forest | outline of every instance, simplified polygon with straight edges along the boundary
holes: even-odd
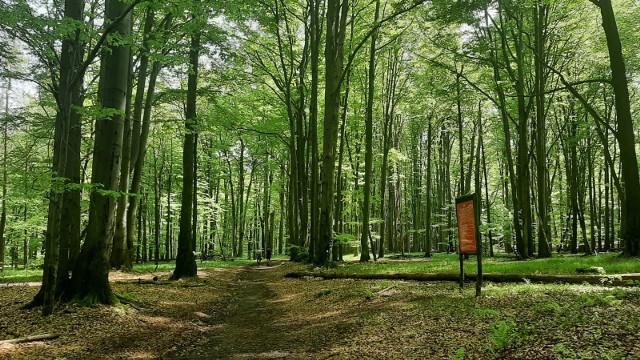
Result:
[[[455,198],[474,193],[479,201],[481,246],[489,270],[497,273],[567,275],[601,270],[630,275],[617,281],[628,285],[640,271],[640,182],[637,138],[640,103],[640,2],[633,0],[259,0],[230,1],[166,0],[0,0],[0,185],[0,283],[38,281],[31,292],[21,293],[20,308],[58,317],[63,306],[75,303],[146,307],[126,296],[114,281],[158,282],[169,288],[213,282],[217,271],[240,280],[247,270],[267,269],[283,282],[285,272],[296,271],[304,279],[317,275],[456,272],[459,245]],[[384,286],[365,298],[377,300],[405,285]],[[639,293],[629,290],[624,301],[640,302]],[[502,321],[508,332],[519,322]],[[474,273],[475,255],[465,265]],[[496,345],[490,354],[510,349]],[[536,358],[519,352],[514,358]]]

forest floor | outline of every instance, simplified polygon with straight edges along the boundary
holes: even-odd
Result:
[[[278,261],[271,264],[199,269],[199,280],[168,282],[169,273],[112,273],[112,288],[124,301],[124,305],[116,307],[84,307],[73,304],[60,306],[53,315],[43,319],[39,309],[19,310],[37,292],[38,286],[4,286],[0,288],[0,340],[45,333],[61,335],[53,340],[0,346],[0,359],[23,359],[357,359],[640,359],[640,344],[636,341],[640,326],[640,289],[636,287],[615,288],[583,285],[486,284],[481,298],[475,298],[473,285],[467,285],[461,296],[456,283],[427,283],[396,281],[319,280],[315,278],[285,279],[283,275],[291,271],[309,270],[307,266]]]

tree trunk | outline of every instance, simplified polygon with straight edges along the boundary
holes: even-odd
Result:
[[[3,136],[3,149],[2,172],[2,206],[0,218],[0,271],[4,271],[5,241],[5,234],[7,215],[6,202],[8,185],[7,187],[8,174],[7,170],[8,148],[8,131],[9,109],[9,101],[11,89],[11,78],[7,78],[7,86],[5,90],[4,119],[2,126]]]
[[[375,89],[374,90],[375,83],[376,63],[375,58],[377,35],[377,30],[371,35],[371,44],[369,53],[367,99],[367,104],[365,122],[365,160],[364,183],[363,193],[364,197],[362,209],[362,220],[361,249],[360,261],[365,262],[370,260],[369,248],[370,228],[370,203],[373,161],[373,112]],[[378,22],[380,9],[380,1],[376,0],[374,22]],[[375,248],[372,249],[375,254]]]
[[[536,171],[538,210],[537,222],[538,248],[538,258],[546,258],[551,257],[551,230],[549,224],[549,213],[550,195],[548,190],[547,177],[547,159],[546,148],[547,138],[545,104],[545,96],[544,92],[546,86],[545,63],[547,59],[545,51],[546,45],[546,24],[548,5],[543,4],[541,0],[537,0],[534,6],[535,36],[535,82],[536,104],[536,154],[537,162]]]
[[[323,155],[321,179],[321,194],[319,231],[320,235],[318,241],[315,245],[314,260],[317,265],[322,265],[326,263],[333,239],[333,223],[335,179],[335,164],[339,118],[341,79],[343,74],[344,56],[344,45],[348,8],[348,1],[327,0],[327,13],[325,59],[326,65],[325,80],[325,105],[323,139]]]
[[[125,110],[129,65],[130,49],[129,45],[122,44],[111,47],[102,59],[99,86],[100,105],[104,108],[118,111],[110,116],[96,121],[92,183],[99,188],[92,190],[89,211],[89,221],[87,228],[85,241],[82,247],[79,259],[73,272],[69,297],[85,298],[92,302],[112,304],[116,301],[108,281],[109,261],[115,223],[115,214],[116,204],[115,199],[109,192],[117,191],[118,186],[123,136],[123,114]],[[107,0],[105,10],[105,18],[111,21],[120,17],[128,6],[117,0]],[[129,12],[117,26],[116,33],[125,38],[129,36],[132,15]]]
[[[623,208],[624,220],[624,230],[622,235],[624,244],[623,254],[627,256],[640,256],[640,180],[635,145],[635,137],[626,70],[619,33],[611,0],[591,0],[594,4],[600,8],[602,19],[602,25],[606,36],[612,74],[612,81],[615,97],[616,118],[618,127],[616,135],[620,149],[620,160],[625,193]]]
[[[176,267],[171,277],[172,280],[176,280],[186,277],[197,277],[197,269],[192,244],[192,209],[195,154],[195,128],[198,69],[200,46],[200,39],[201,33],[192,34],[189,56],[190,68],[188,79],[186,118],[185,124],[187,131],[184,138],[183,155],[183,169],[182,204],[180,215],[180,228],[178,242],[178,251],[176,259]]]
[[[426,174],[427,178],[426,189],[426,213],[425,232],[426,230],[425,238],[426,242],[424,251],[425,253],[425,257],[430,257],[432,249],[432,228],[431,224],[432,220],[431,217],[433,200],[431,195],[432,187],[432,177],[431,173],[432,163],[432,145],[433,141],[432,128],[432,118],[428,118],[427,143],[427,165]]]

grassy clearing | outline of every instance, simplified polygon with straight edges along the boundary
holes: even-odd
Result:
[[[33,282],[37,282],[41,281],[42,275],[42,269],[29,269],[25,270],[21,269],[9,269],[5,268],[0,274],[0,283],[10,283]]]
[[[516,260],[512,257],[501,256],[492,258],[483,258],[483,272],[488,273],[523,274],[576,274],[576,269],[597,266],[603,267],[607,274],[640,273],[640,260],[635,258],[623,258],[615,254],[604,254],[596,256],[564,255],[556,255],[552,258],[521,261]],[[459,257],[455,254],[436,254],[428,259],[416,257],[408,261],[387,259],[377,262],[360,263],[347,261],[337,266],[335,271],[339,273],[356,273],[377,274],[400,273],[459,273]],[[469,260],[464,261],[465,272],[475,273],[477,268],[475,256],[471,256]]]
[[[40,282],[42,279],[42,269],[29,269],[25,270],[21,269],[4,269],[0,274],[0,283],[13,283]],[[159,262],[157,269],[155,264],[151,262],[144,264],[135,264],[132,273],[164,272],[171,271],[175,268],[175,261]],[[215,261],[214,261],[197,261],[198,268],[218,268],[235,267],[255,264],[254,260]]]
[[[225,261],[215,260],[199,261],[198,259],[197,264],[198,269],[199,268],[233,267],[249,265],[257,263],[253,260],[243,260]],[[142,272],[140,273],[160,271],[162,272],[167,271],[172,271],[175,267],[175,261],[170,261],[168,262],[163,262],[159,263],[157,269],[155,264],[151,262],[144,264],[138,264],[134,265],[133,272]]]

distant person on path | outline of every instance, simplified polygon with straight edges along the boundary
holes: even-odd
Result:
[[[271,248],[267,248],[266,253],[266,258],[268,263],[270,263],[272,254],[272,252]]]
[[[259,265],[261,264],[262,258],[262,250],[258,250],[257,253],[256,258],[258,266]]]

